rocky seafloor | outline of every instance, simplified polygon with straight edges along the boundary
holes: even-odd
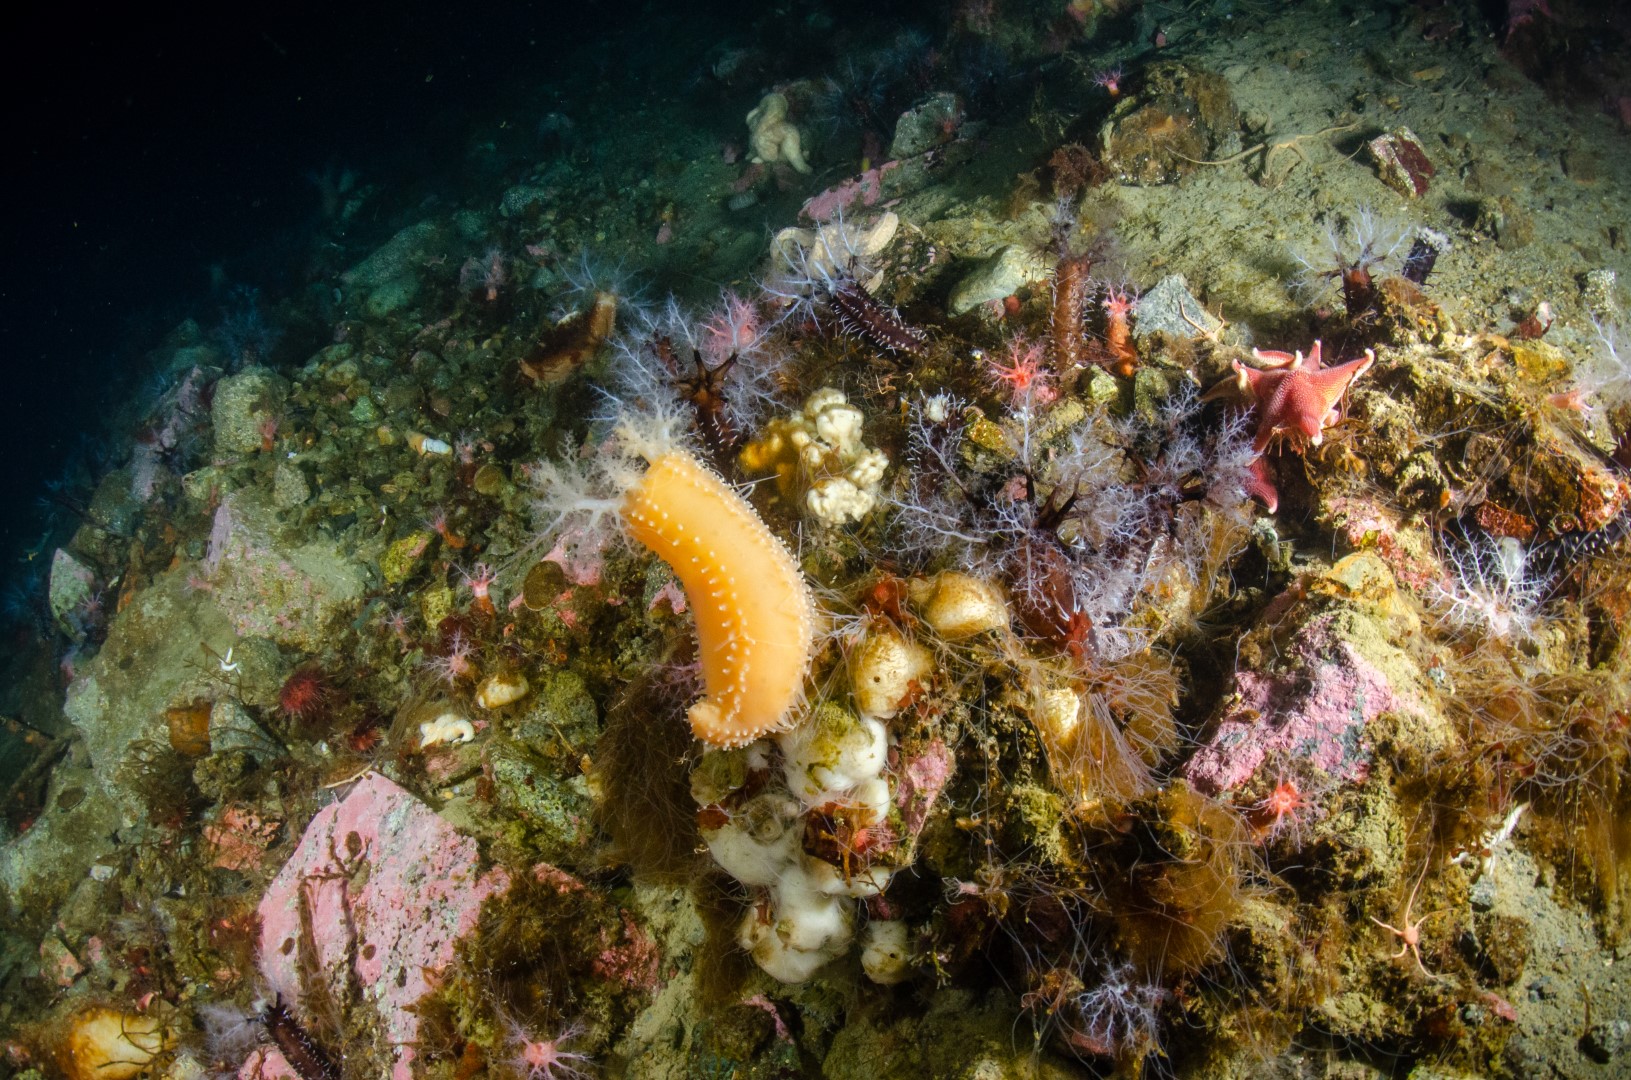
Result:
[[[708,90],[749,118],[707,126],[656,90],[635,112],[588,100],[528,166],[482,169],[504,137],[472,140],[470,191],[394,219],[382,240],[223,330],[184,322],[148,358],[167,377],[50,560],[38,624],[10,658],[0,1076],[517,1077],[1613,1076],[1631,1071],[1631,985],[1625,981],[1631,754],[1631,342],[1624,313],[1631,150],[1622,122],[1543,76],[1574,28],[1564,5],[1492,19],[1473,7],[1172,9],[1091,2],[1022,17],[970,2],[926,39],[854,47],[843,69],[806,70],[745,43],[710,57]],[[694,553],[638,519],[666,467],[704,474],[688,525],[741,539]],[[720,642],[754,679],[793,686],[723,735],[692,704],[728,701]],[[338,214],[372,215],[384,192],[346,187]]]

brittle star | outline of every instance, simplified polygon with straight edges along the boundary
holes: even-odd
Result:
[[[1400,950],[1389,958],[1395,960],[1404,956],[1407,951],[1412,955],[1423,974],[1432,980],[1442,977],[1426,970],[1419,951],[1420,941],[1420,927],[1427,919],[1444,912],[1435,911],[1421,917],[1412,924],[1410,914],[1420,886],[1428,869],[1426,861],[1413,887],[1402,915],[1403,929],[1370,916],[1373,922],[1397,936],[1401,942]]]
[[[1208,329],[1190,317],[1184,307],[1183,298],[1178,297],[1178,312],[1182,319],[1195,330],[1198,336],[1215,344],[1219,342],[1222,332],[1229,324],[1221,315],[1222,308],[1220,304],[1220,313],[1216,316],[1219,326],[1215,329]],[[1202,304],[1202,314],[1211,315]]]
[[[1218,166],[1230,164],[1260,153],[1263,157],[1259,175],[1261,180],[1277,184],[1278,180],[1274,178],[1270,167],[1276,155],[1282,152],[1289,152],[1307,165],[1308,161],[1297,146],[1300,142],[1333,133],[1350,130],[1360,125],[1357,121],[1345,124],[1332,125],[1315,132],[1296,135],[1279,141],[1267,140],[1225,158],[1213,160],[1193,159],[1174,151],[1174,155],[1198,165]]]

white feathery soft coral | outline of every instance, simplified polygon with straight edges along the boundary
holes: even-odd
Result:
[[[1571,395],[1577,399],[1589,398],[1611,409],[1631,402],[1631,350],[1622,346],[1622,328],[1610,323],[1594,323],[1597,339],[1597,346],[1592,356],[1578,366],[1576,373],[1575,388]]]
[[[567,463],[545,460],[530,464],[525,470],[526,479],[538,494],[531,505],[538,534],[556,537],[569,534],[596,534],[608,531],[608,526],[614,527],[621,502],[621,496],[595,461]]]
[[[621,415],[656,411],[684,416],[686,379],[695,376],[697,359],[717,381],[725,418],[733,431],[754,430],[780,402],[778,375],[788,362],[788,354],[773,341],[756,305],[725,289],[717,307],[702,317],[686,309],[671,295],[664,304],[637,311],[610,344],[612,359],[608,373],[609,389],[602,390],[606,403],[598,419],[615,425]]]
[[[1450,580],[1435,586],[1433,600],[1445,624],[1454,628],[1472,631],[1497,640],[1521,642],[1534,639],[1541,621],[1540,609],[1548,593],[1548,581],[1533,570],[1522,543],[1512,536],[1497,539],[1481,533],[1471,539],[1463,550],[1449,550],[1445,556]]]

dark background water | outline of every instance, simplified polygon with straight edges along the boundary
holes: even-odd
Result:
[[[184,317],[215,327],[249,286],[269,304],[319,283],[313,252],[321,245],[344,246],[328,273],[395,230],[419,201],[459,187],[474,127],[509,106],[532,124],[541,92],[606,94],[636,83],[648,94],[651,71],[684,72],[727,36],[765,44],[781,66],[765,76],[820,75],[840,69],[846,44],[865,39],[854,27],[919,27],[935,38],[969,4],[717,0],[707,5],[547,4],[223,5],[202,9],[43,7],[13,17],[3,99],[8,110],[4,262],[0,266],[0,351],[8,383],[0,404],[7,449],[0,487],[0,578],[40,539],[48,510],[65,530],[73,518],[59,503],[83,500],[93,479],[128,456],[132,419],[120,406],[154,394],[143,358]],[[1626,5],[1608,0],[1551,5],[1595,14],[1600,24],[1569,45],[1570,65],[1547,65],[1562,47],[1551,39],[1515,61],[1568,94],[1569,79],[1623,39]],[[391,193],[339,235],[325,218],[321,180],[347,171]],[[1505,3],[1402,2],[1379,5],[1406,19],[1419,9],[1446,10],[1485,33],[1500,33]],[[1226,1],[1207,5],[1219,19],[1250,16],[1251,7]],[[1374,5],[1332,3],[1333,26]],[[1037,6],[998,3],[991,7],[1000,20]],[[41,506],[48,481],[72,482]],[[808,30],[817,24],[854,35]]]
[[[66,4],[31,10],[12,24],[12,58],[4,69],[8,158],[4,264],[0,268],[0,347],[8,382],[0,407],[9,450],[0,482],[0,557],[9,561],[40,538],[40,497],[50,479],[102,473],[128,455],[128,431],[114,439],[103,423],[124,403],[153,392],[140,360],[184,317],[211,328],[233,307],[233,287],[254,287],[267,302],[301,289],[323,219],[321,179],[347,171],[395,193],[395,205],[457,187],[473,125],[551,88],[564,99],[585,90],[585,71],[615,89],[619,73],[696,65],[724,36],[777,22],[795,26],[817,9],[829,20],[944,21],[945,4],[763,4],[718,0],[707,5],[554,4],[226,5],[191,11],[146,6],[97,11]],[[390,234],[393,223],[378,214],[338,239],[358,249]]]
[[[44,482],[65,472],[71,453],[102,465],[116,463],[126,448],[112,445],[101,423],[125,395],[145,389],[128,378],[170,327],[189,315],[207,326],[220,318],[230,283],[249,284],[271,297],[297,286],[322,194],[313,177],[350,168],[378,182],[430,181],[462,159],[460,115],[487,107],[547,70],[563,36],[580,35],[606,12],[595,5],[395,5],[366,11],[344,5],[218,5],[186,14],[144,5],[94,14],[71,4],[31,13],[6,71],[12,193],[5,217],[7,258],[0,272],[0,341],[9,382],[0,413],[10,448],[0,478],[0,550],[10,555],[25,541]]]

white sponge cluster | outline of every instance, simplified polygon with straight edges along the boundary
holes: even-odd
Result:
[[[889,735],[880,721],[860,717],[840,707],[829,705],[818,708],[812,720],[779,736],[785,758],[784,773],[788,789],[801,799],[808,808],[835,802],[864,805],[886,814],[889,787],[880,775],[886,762]]]
[[[849,403],[842,391],[824,387],[812,394],[805,402],[803,414],[816,436],[801,451],[802,460],[813,465],[812,474],[816,476],[805,495],[806,510],[817,519],[834,525],[861,520],[875,505],[877,491],[889,463],[888,457],[880,450],[865,446],[862,440],[863,414]]]
[[[892,716],[910,691],[910,681],[927,675],[929,657],[891,630],[875,631],[862,643],[850,677],[869,689],[855,694],[864,716],[831,701],[818,706],[802,724],[778,736],[781,764],[776,768],[771,740],[706,755],[692,775],[692,794],[703,807],[733,807],[702,834],[717,864],[740,882],[766,891],[766,902],[743,917],[737,939],[765,972],[785,983],[800,983],[849,950],[856,936],[858,900],[880,894],[894,873],[894,867],[861,859],[846,871],[806,852],[804,842],[812,811],[841,807],[848,827],[864,829],[887,823],[895,793],[885,772],[891,740],[881,717]],[[879,983],[899,982],[909,975],[910,951],[905,923],[875,920],[862,931],[862,969]],[[755,795],[733,806],[734,798],[752,777],[764,785]]]
[[[799,412],[770,421],[759,436],[743,451],[742,462],[751,471],[775,471],[780,486],[789,493],[801,490],[804,510],[810,517],[833,526],[859,520],[875,507],[878,488],[889,465],[887,454],[863,444],[863,413],[848,402],[843,391],[828,387],[810,393]]]

